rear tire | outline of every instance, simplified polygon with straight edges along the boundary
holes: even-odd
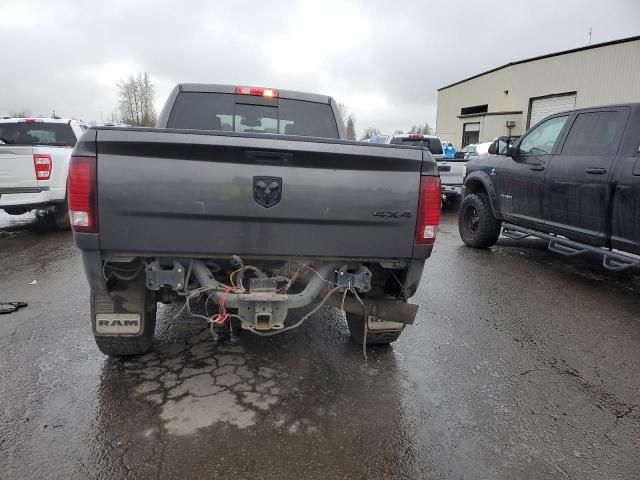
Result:
[[[96,344],[101,352],[109,356],[125,356],[140,355],[145,353],[150,349],[153,340],[156,322],[157,304],[154,297],[147,291],[145,291],[144,283],[140,286],[137,281],[126,283],[133,284],[131,288],[140,288],[144,299],[139,299],[145,303],[141,316],[142,325],[140,334],[134,336],[126,335],[99,335],[94,331],[94,337]],[[112,298],[106,293],[92,291],[91,292],[91,316],[92,322],[95,321],[96,305],[113,303]],[[112,310],[116,310],[115,306]]]
[[[488,248],[496,243],[500,235],[501,227],[501,222],[494,216],[487,193],[477,193],[471,194],[464,198],[459,211],[459,229],[460,235],[464,243],[473,248]]]
[[[389,344],[397,340],[404,329],[404,327],[398,330],[375,331],[369,330],[367,332],[366,345],[378,344],[380,345]],[[351,313],[346,313],[346,318],[352,340],[361,346],[364,342],[364,318],[362,315]]]
[[[71,227],[67,202],[65,202],[56,206],[53,213],[53,217],[56,227],[61,230],[70,230]]]

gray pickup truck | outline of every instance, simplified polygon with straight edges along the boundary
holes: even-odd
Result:
[[[88,129],[73,150],[68,183],[69,212],[76,245],[81,249],[84,267],[91,289],[91,321],[96,344],[108,356],[144,354],[152,344],[158,302],[183,304],[183,310],[209,321],[214,335],[235,338],[243,330],[265,336],[294,329],[319,308],[314,308],[298,320],[287,322],[287,311],[313,304],[343,307],[352,338],[359,343],[392,343],[415,316],[418,307],[407,302],[416,290],[434,242],[440,218],[440,183],[436,163],[426,148],[347,141],[336,103],[331,97],[283,90],[216,85],[180,84],[172,91],[154,129],[101,127]],[[199,313],[190,312],[199,300]]]

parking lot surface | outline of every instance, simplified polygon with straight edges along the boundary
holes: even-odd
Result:
[[[182,317],[171,321],[178,309],[160,306],[154,347],[150,354],[125,361],[109,359],[98,351],[91,336],[87,282],[70,233],[49,230],[30,217],[9,217],[0,213],[0,301],[27,301],[30,306],[0,318],[0,479],[49,478],[227,478],[384,479],[639,478],[640,467],[640,272],[607,273],[594,257],[562,258],[547,251],[542,241],[501,239],[497,246],[485,252],[464,247],[458,235],[455,211],[445,213],[437,244],[414,301],[421,307],[415,324],[391,348],[370,348],[366,364],[360,348],[350,343],[342,312],[326,306],[300,329],[267,339],[245,334],[238,344],[215,347],[203,322]]]

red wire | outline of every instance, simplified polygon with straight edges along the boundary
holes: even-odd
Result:
[[[225,323],[229,316],[228,312],[227,314],[225,303],[233,287],[227,287],[222,297],[219,305],[220,309],[220,313],[216,316],[213,317],[211,321],[216,324],[220,325]]]

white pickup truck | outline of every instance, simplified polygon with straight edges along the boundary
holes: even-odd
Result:
[[[49,118],[0,118],[0,209],[11,215],[21,215],[33,210],[47,210],[53,217],[57,226],[62,229],[69,229],[69,219],[66,198],[66,189],[68,169],[72,150],[78,139],[86,129],[88,125],[76,120]]]
[[[462,187],[466,171],[466,160],[462,159],[446,158],[443,151],[442,141],[439,137],[430,135],[414,134],[394,134],[385,139],[384,143],[411,146],[422,146],[428,149],[437,163],[442,187],[442,198],[445,203],[451,202],[457,199],[461,199]]]

